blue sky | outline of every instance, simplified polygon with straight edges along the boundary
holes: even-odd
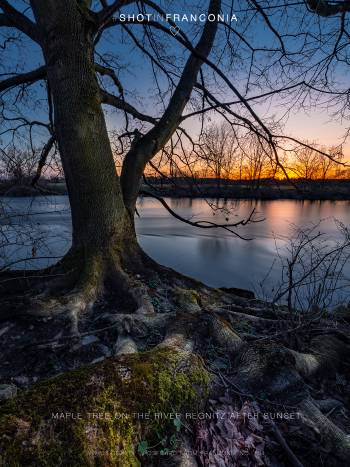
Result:
[[[303,68],[295,70],[285,62],[286,74],[278,65],[268,72],[268,85],[263,72],[266,65],[277,58],[267,56],[266,52],[257,54],[253,77],[247,95],[251,96],[288,82],[297,82],[303,75],[305,69],[316,63],[326,56],[334,44],[339,26],[339,18],[321,19],[307,12],[304,4],[288,8],[288,17],[282,8],[269,9],[271,25],[282,34],[288,33],[289,37],[284,39],[287,49],[295,53],[300,45],[301,38],[296,39],[291,36],[300,31],[309,34],[308,55],[303,61]],[[141,110],[156,116],[160,114],[162,106],[150,62],[134,45],[120,25],[105,32],[97,49],[98,53],[107,58],[113,56],[118,74],[124,86],[127,100]],[[230,38],[233,54],[224,54],[219,65],[241,92],[245,92],[250,63],[249,58],[250,52],[237,37],[242,34],[254,47],[271,48],[278,46],[278,41],[260,14],[253,14],[248,3],[244,1],[234,1],[232,11],[238,17],[231,24],[238,34],[231,34]],[[300,139],[306,139],[326,145],[334,145],[339,143],[348,126],[348,121],[337,118],[319,102],[317,108],[307,101],[302,109],[296,104],[283,120],[286,133]],[[19,43],[9,43],[5,50],[0,50],[0,73],[27,71],[35,68],[43,63],[40,49],[28,40],[24,39]],[[164,47],[160,54],[169,61],[166,65],[167,69],[176,72],[174,65],[183,63],[189,53],[178,44],[175,38],[157,31],[156,38],[159,47]],[[280,119],[290,107],[298,101],[297,97],[281,96],[253,105],[259,114],[268,118]],[[20,110],[28,117],[45,120],[45,87],[41,84],[32,87],[32,92]],[[209,2],[160,1],[155,3],[168,13],[195,14],[205,13]],[[208,68],[203,67],[210,90],[223,100],[230,100],[233,96],[220,79],[216,79]],[[337,89],[345,89],[349,86],[346,81],[347,65],[339,63],[332,70],[332,78],[337,84]],[[211,60],[216,62],[225,49],[226,39],[224,27],[220,26]],[[195,43],[203,24],[182,22],[178,25]],[[106,116],[109,129],[119,128],[123,122],[122,115],[108,110]],[[161,71],[157,76],[157,83],[164,94],[165,102],[170,96],[166,94],[168,83]],[[11,3],[31,16],[27,3],[21,0],[16,0]],[[195,135],[199,127],[199,119],[193,119],[185,124]],[[128,25],[138,39],[142,38],[143,30],[141,25]],[[317,41],[310,36],[318,34],[324,39],[324,45],[317,48]],[[231,9],[231,1],[223,1],[223,13],[228,14]],[[131,6],[121,11],[126,14],[138,12],[137,6]],[[281,5],[281,1],[273,0],[268,3],[272,6]],[[117,92],[110,85],[109,80],[104,80],[110,91]],[[349,144],[345,144],[345,151],[350,157]],[[347,47],[340,52],[347,58]],[[316,71],[313,81],[317,82],[318,76]],[[267,1],[260,1],[260,5],[266,5]],[[153,12],[151,8],[147,7],[146,12]],[[212,120],[219,117],[210,114]],[[95,8],[98,8],[99,2],[95,2]],[[307,76],[311,78],[311,71]]]

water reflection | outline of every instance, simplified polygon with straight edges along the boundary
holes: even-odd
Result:
[[[156,200],[149,198],[141,198],[138,203],[140,218],[136,218],[136,227],[141,245],[154,259],[187,275],[192,276],[214,287],[224,286],[255,289],[276,259],[276,244],[281,245],[284,240],[288,240],[292,233],[292,226],[305,226],[322,221],[322,231],[335,240],[339,235],[333,218],[338,219],[346,225],[350,224],[350,203],[346,201],[310,201],[278,200],[274,201],[228,200],[174,199],[167,199],[170,207],[184,217],[193,220],[204,220],[215,221],[219,223],[234,222],[247,217],[255,209],[256,215],[265,218],[264,222],[239,227],[237,231],[240,235],[254,239],[250,241],[241,240],[224,229],[199,229],[180,222],[172,217]],[[62,256],[70,247],[71,225],[68,198],[60,195],[59,197],[40,197],[33,200],[26,198],[9,198],[5,201],[8,211],[15,215],[28,213],[28,216],[18,217],[15,222],[30,233],[29,238],[22,238],[22,244],[7,248],[5,252],[8,260],[30,257],[33,238],[46,238],[45,244],[38,241],[37,256],[55,257],[51,259],[28,261],[15,267],[44,267],[56,261],[57,256]],[[277,267],[273,267],[270,281],[277,280],[280,273]],[[350,278],[350,264],[346,268],[346,273]]]
[[[276,245],[280,247],[291,237],[294,227],[306,227],[323,220],[320,227],[333,241],[340,237],[334,219],[338,219],[346,225],[350,225],[350,203],[346,201],[329,202],[284,200],[266,201],[241,200],[211,201],[217,205],[214,212],[205,200],[197,199],[192,200],[186,199],[167,200],[172,208],[182,216],[194,220],[207,220],[222,223],[228,218],[230,223],[246,217],[255,209],[257,216],[265,218],[263,222],[248,225],[237,229],[238,234],[254,239],[250,241],[244,241],[221,229],[198,229],[173,219],[156,200],[146,199],[140,203],[140,219],[137,219],[137,229],[141,245],[153,257],[162,264],[175,268],[181,272],[194,277],[212,286],[240,287],[253,289],[259,293],[259,284],[271,268],[269,282],[271,291],[275,282],[280,278],[280,271],[277,260]],[[350,264],[345,267],[346,274],[350,277]]]

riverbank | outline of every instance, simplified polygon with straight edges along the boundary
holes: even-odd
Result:
[[[251,199],[270,200],[287,199],[296,200],[350,200],[350,180],[330,180],[322,181],[318,180],[306,181],[297,180],[292,182],[271,180],[251,181],[218,180],[206,179],[197,180],[194,182],[184,179],[176,181],[176,184],[171,182],[163,183],[157,179],[152,182],[153,188],[153,192],[160,196],[175,198],[188,197],[195,198]],[[152,192],[151,188],[144,185],[144,190]]]
[[[275,200],[280,199],[303,200],[350,200],[350,180],[299,180],[291,182],[270,180],[250,181],[222,180],[204,179],[192,180],[184,178],[169,179],[165,182],[155,177],[149,180],[150,185],[144,183],[141,188],[145,192],[159,196],[175,198],[210,198]],[[53,182],[44,179],[37,188],[31,187],[29,183],[17,184],[6,181],[0,182],[0,196],[13,197],[21,197],[47,195],[67,195],[67,189],[64,181]]]
[[[70,334],[70,313],[39,315],[18,309],[7,316],[1,307],[1,351],[4,358],[0,374],[0,442],[1,460],[4,465],[48,466],[55,465],[98,466],[102,465],[161,466],[193,465],[204,466],[208,457],[218,460],[214,465],[290,465],[290,452],[306,466],[315,467],[321,464],[336,467],[343,466],[349,450],[345,435],[349,430],[348,352],[349,308],[341,308],[335,315],[303,316],[297,327],[293,315],[284,307],[275,307],[264,301],[239,297],[230,291],[214,289],[160,267],[150,276],[138,276],[153,303],[161,305],[149,314],[137,314],[105,297],[84,313],[84,318],[79,320],[79,333]]]

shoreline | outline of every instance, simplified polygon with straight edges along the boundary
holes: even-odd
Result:
[[[153,180],[153,190],[145,184],[141,185],[142,196],[147,197],[157,196],[173,198],[209,199],[241,200],[245,199],[271,201],[275,200],[320,201],[350,201],[350,180],[304,181],[297,181],[294,186],[287,182],[259,181],[261,183],[245,181],[232,181],[222,180],[219,185],[214,180],[199,180],[194,183],[190,183],[186,180],[180,180],[176,186],[168,182],[164,183]],[[8,183],[0,183],[0,197],[4,198],[13,197],[60,196],[68,195],[65,183],[57,183],[45,182],[36,188],[26,184],[20,185],[12,185]]]

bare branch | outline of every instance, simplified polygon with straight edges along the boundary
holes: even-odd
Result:
[[[125,204],[133,211],[136,200],[143,171],[146,165],[165,144],[176,130],[180,120],[182,113],[190,98],[193,89],[196,83],[198,74],[201,67],[209,55],[213,45],[217,30],[217,23],[213,22],[207,21],[205,25],[201,36],[197,45],[193,48],[184,68],[181,77],[165,111],[160,119],[152,129],[134,145],[132,150],[126,155],[122,169],[121,180]],[[208,15],[212,14],[216,15],[220,12],[221,4],[221,0],[211,0],[208,11]]]
[[[11,26],[15,27],[36,42],[39,43],[41,42],[41,35],[37,25],[11,5],[5,0],[0,0],[0,7],[3,12],[4,22],[6,22],[5,26]],[[0,23],[1,26],[1,20]]]
[[[130,104],[129,104],[123,99],[119,97],[109,93],[101,89],[100,91],[102,103],[109,105],[116,108],[124,111],[131,115],[135,118],[139,120],[154,124],[158,121],[156,119],[140,112],[134,107]]]
[[[264,221],[264,219],[254,219],[255,209],[253,209],[247,219],[244,219],[232,224],[221,224],[208,221],[192,221],[181,216],[174,211],[170,207],[163,198],[147,191],[141,190],[139,194],[152,197],[160,202],[171,215],[180,221],[195,227],[206,229],[221,228],[228,231],[238,237],[244,240],[250,240],[252,239],[243,237],[233,230],[232,229],[240,226],[244,226],[250,223],[256,223]]]
[[[279,42],[281,46],[281,49],[284,54],[286,53],[285,47],[282,39],[280,35],[272,25],[268,16],[264,10],[259,4],[256,0],[252,0],[251,1],[256,8],[257,10],[262,16],[269,29],[270,29]]]
[[[192,53],[191,54],[186,66],[184,69],[182,77],[184,77],[185,72],[188,73],[188,66],[190,61],[196,60],[200,65],[195,74],[198,74],[200,67],[204,64],[208,65],[226,84],[236,96],[241,104],[246,108],[253,118],[260,126],[264,131],[269,139],[271,139],[272,135],[267,127],[239,90],[237,89],[226,75],[219,67],[208,58],[209,53],[204,53],[204,48],[199,46],[199,42],[196,47],[193,47],[191,43],[187,38],[185,34],[181,31],[178,35],[174,36],[169,29],[159,22],[150,20],[146,24],[148,25],[162,31],[172,37]],[[115,25],[128,23],[137,25],[141,25],[145,23],[145,21],[139,21],[133,20],[122,22],[118,19],[113,18],[105,27],[111,27]],[[182,106],[183,98],[178,101],[178,106]],[[176,90],[179,90],[180,83],[184,84],[181,78]],[[217,23],[211,23],[212,27],[215,24],[215,32],[216,34]],[[208,34],[203,32],[202,38]],[[192,90],[196,83],[193,83],[191,89]],[[178,92],[185,97],[185,93]],[[187,98],[186,103],[189,102]],[[176,92],[175,90],[174,97]]]
[[[123,7],[133,3],[136,1],[134,0],[116,0],[109,6],[107,6],[97,14],[97,20],[100,27],[103,27],[106,22],[119,10]]]
[[[114,70],[112,69],[96,63],[95,68],[98,73],[103,76],[105,75],[109,76],[117,87],[121,96],[123,93],[123,87]]]
[[[0,92],[19,85],[25,84],[29,84],[46,78],[46,67],[44,66],[36,69],[27,73],[25,73],[13,76],[0,82]]]
[[[0,27],[13,27],[14,25],[5,14],[0,14]]]
[[[32,180],[31,185],[34,186],[36,185],[41,176],[42,171],[45,165],[50,152],[56,140],[56,139],[55,135],[52,135],[44,147],[41,154],[36,173]]]

